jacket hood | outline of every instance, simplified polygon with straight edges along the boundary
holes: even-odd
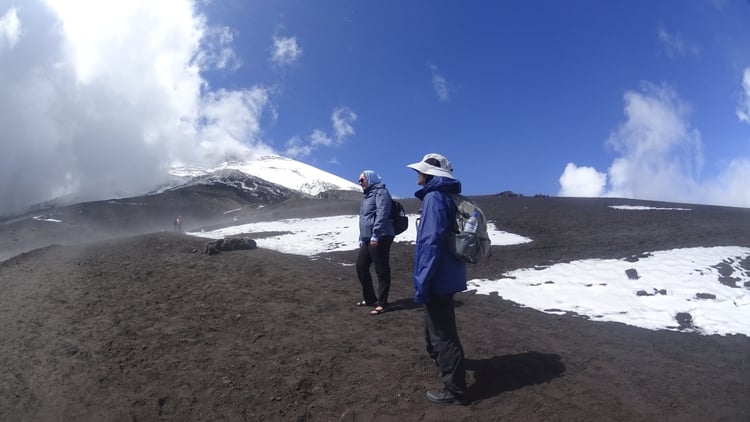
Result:
[[[371,186],[382,182],[382,179],[375,171],[371,170],[364,170],[362,172],[367,180],[368,184],[368,186]]]
[[[453,193],[460,194],[462,188],[460,180],[439,176],[434,176],[431,180],[424,185],[421,189],[415,192],[415,195],[418,199],[423,200],[425,195],[429,192],[434,191],[438,191],[448,193]]]

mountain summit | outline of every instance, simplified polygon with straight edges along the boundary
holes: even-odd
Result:
[[[348,192],[361,194],[360,185],[307,164],[280,155],[267,155],[251,161],[229,160],[213,167],[197,166],[175,166],[170,169],[169,174],[174,180],[149,192],[131,192],[125,195],[115,195],[107,196],[86,194],[78,192],[52,198],[26,207],[23,213],[38,212],[59,207],[68,206],[86,201],[99,201],[107,199],[148,196],[200,185],[224,185],[242,191],[258,200],[265,198],[266,202],[276,202],[271,197],[278,199],[294,197],[300,195],[318,196],[327,191],[326,197],[348,197]]]
[[[235,170],[308,195],[315,196],[323,192],[333,190],[345,190],[358,191],[362,189],[355,183],[312,166],[289,158],[277,155],[267,155],[251,161],[227,161],[213,168],[195,167],[173,167],[169,173],[175,176],[195,178],[208,175],[212,173],[229,170]]]

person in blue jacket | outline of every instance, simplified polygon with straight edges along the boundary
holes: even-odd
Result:
[[[363,190],[364,195],[361,203],[359,215],[359,250],[356,263],[356,270],[362,288],[363,300],[357,303],[358,306],[371,306],[370,315],[379,315],[386,311],[388,306],[388,298],[391,282],[391,273],[389,259],[391,246],[393,242],[395,233],[391,220],[390,214],[392,198],[380,176],[371,170],[364,170],[360,175],[358,181]],[[378,293],[374,291],[370,267],[373,263],[378,279]]]
[[[429,400],[436,403],[466,404],[466,393],[464,353],[457,331],[455,315],[454,294],[467,289],[465,263],[456,258],[449,249],[448,236],[454,226],[456,207],[448,193],[461,193],[461,182],[454,178],[451,164],[443,155],[431,153],[424,156],[421,161],[407,166],[417,171],[417,184],[423,187],[414,194],[422,203],[421,213],[417,226],[413,281],[415,289],[415,303],[424,305],[425,338],[427,352],[439,367],[444,388],[440,390],[428,390],[426,394]]]

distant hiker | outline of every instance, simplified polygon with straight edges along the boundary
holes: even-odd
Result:
[[[180,216],[178,216],[173,222],[173,227],[174,231],[182,232],[182,228],[183,218]]]
[[[390,214],[392,198],[380,176],[371,170],[364,170],[360,175],[358,181],[363,190],[364,196],[362,200],[359,215],[359,250],[356,263],[356,270],[362,289],[363,299],[357,306],[375,307],[370,311],[370,315],[379,315],[386,311],[391,281],[391,274],[389,260],[390,251],[394,238],[394,228],[391,222]],[[378,289],[377,296],[374,290],[370,267],[373,263],[378,279]]]
[[[454,228],[456,207],[448,193],[461,193],[461,182],[454,178],[450,162],[442,155],[432,153],[424,156],[422,161],[406,166],[417,171],[417,182],[422,188],[415,192],[415,196],[422,201],[422,210],[417,226],[417,233],[414,257],[414,271],[415,303],[424,305],[425,342],[428,354],[436,363],[439,368],[444,386],[443,390],[427,390],[426,397],[434,403],[464,404],[466,400],[466,390],[464,352],[457,331],[455,315],[454,294],[466,290],[466,264],[455,257],[448,246],[448,235]]]

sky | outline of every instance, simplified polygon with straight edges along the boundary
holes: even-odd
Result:
[[[377,171],[395,196],[410,197],[417,188],[415,173],[404,166],[433,151],[447,156],[467,195],[493,194],[509,190],[529,196],[605,196],[750,207],[750,71],[750,1],[744,0],[521,1],[463,1],[223,0],[104,1],[100,0],[0,0],[0,215],[17,212],[34,203],[69,194],[83,200],[138,195],[165,181],[172,165],[214,165],[226,160],[249,160],[269,154],[285,155],[353,182],[364,168]]]
[[[481,294],[495,294],[518,305],[557,315],[571,312],[595,321],[616,322],[652,330],[679,330],[678,315],[689,314],[693,327],[685,331],[706,335],[750,334],[750,324],[746,318],[750,309],[750,290],[746,287],[750,281],[750,276],[740,263],[750,255],[750,248],[735,246],[699,247],[647,252],[636,259],[587,259],[518,269],[499,275],[497,279],[473,279],[468,281],[468,290]],[[192,232],[187,234],[213,239],[267,232],[282,233],[269,237],[252,236],[259,247],[318,259],[324,252],[354,250],[358,248],[358,216],[341,216],[307,219],[289,219],[232,226],[213,231]],[[529,238],[499,230],[489,221],[488,230],[493,246],[508,246],[534,241]],[[672,213],[691,212],[691,208],[614,206],[619,212],[632,213],[653,210]],[[415,243],[415,229],[408,229],[394,241]],[[734,277],[735,288],[722,283],[720,269],[724,272],[724,277]],[[409,215],[411,228],[416,227],[416,215]],[[340,262],[353,270],[354,262]]]

